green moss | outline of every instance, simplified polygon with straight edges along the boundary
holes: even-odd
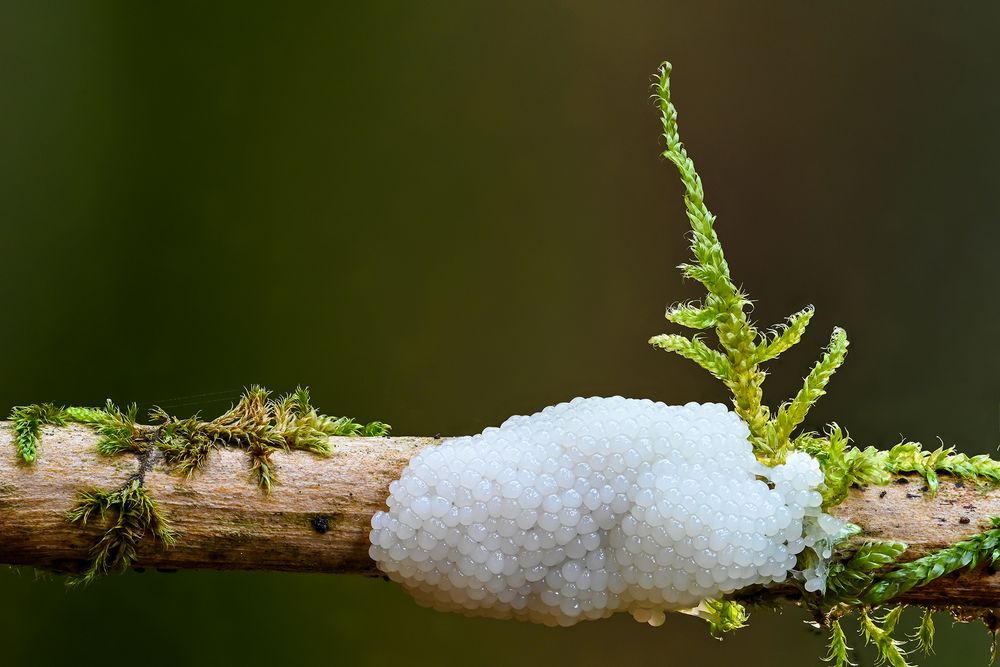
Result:
[[[709,599],[704,601],[693,610],[695,614],[708,622],[711,635],[718,639],[722,639],[725,634],[746,627],[749,615],[745,607],[738,602],[724,599]]]
[[[942,447],[928,452],[919,443],[905,442],[886,450],[853,447],[847,434],[835,423],[821,433],[806,430],[797,433],[846,357],[849,342],[843,329],[835,328],[826,351],[807,375],[795,396],[773,409],[764,401],[763,385],[766,374],[763,366],[800,342],[813,315],[812,306],[803,309],[769,331],[761,332],[749,318],[751,300],[734,282],[715,228],[715,218],[705,204],[703,184],[679,136],[676,110],[671,100],[669,63],[663,63],[654,80],[654,98],[660,111],[666,147],[662,155],[676,167],[685,190],[685,209],[692,228],[691,243],[693,261],[680,267],[684,276],[700,282],[707,292],[701,301],[680,303],[667,309],[666,318],[676,325],[714,334],[717,344],[713,346],[698,334],[690,337],[674,333],[654,336],[649,343],[693,361],[724,383],[731,393],[734,409],[747,424],[756,457],[767,466],[782,462],[791,451],[802,450],[817,458],[825,478],[821,490],[825,509],[841,503],[854,485],[885,485],[901,473],[914,473],[926,478],[929,493],[937,491],[940,474],[949,474],[987,487],[1000,484],[1000,464],[987,456],[970,457]],[[830,566],[826,593],[800,591],[803,605],[832,630],[827,660],[840,667],[848,664],[849,646],[838,619],[858,610],[862,633],[884,663],[898,667],[906,666],[905,653],[893,634],[903,608],[895,604],[881,619],[871,615],[871,605],[885,605],[902,593],[958,569],[1000,557],[1000,524],[995,519],[993,528],[926,557],[907,563],[897,563],[907,546],[901,543],[873,541],[863,544],[852,556],[849,552]],[[917,647],[929,652],[933,637],[933,619],[927,611],[914,637]],[[798,568],[815,565],[817,558],[808,548],[799,558]],[[718,618],[712,625],[713,634],[725,625]]]
[[[105,409],[55,406],[51,403],[36,404],[16,407],[12,410],[10,417],[15,433],[15,445],[21,458],[28,463],[32,463],[37,457],[37,449],[41,426],[45,424],[64,426],[70,423],[80,423],[96,426],[101,437],[96,445],[102,454],[111,455],[134,450],[138,430],[135,425],[136,409],[134,405],[124,412],[119,409],[109,400]]]
[[[8,419],[12,422],[14,433],[14,443],[18,454],[25,463],[33,463],[36,459],[41,427],[44,423],[63,427],[66,423],[64,410],[50,403],[45,403],[14,407]]]
[[[915,587],[925,585],[938,578],[964,568],[973,569],[982,562],[988,561],[991,566],[1000,560],[1000,518],[992,518],[992,529],[967,538],[955,544],[918,559],[901,564],[874,582],[862,595],[862,600],[869,604],[880,604],[893,599]]]
[[[905,659],[906,651],[901,647],[901,642],[893,637],[893,633],[903,611],[903,606],[894,606],[880,619],[875,619],[867,607],[860,610],[861,632],[867,643],[875,647],[880,662],[895,667],[911,667]]]
[[[847,642],[845,634],[838,619],[831,622],[831,634],[828,646],[828,652],[823,661],[831,662],[837,667],[846,667],[854,664],[849,659],[850,648]]]
[[[331,454],[330,438],[336,436],[387,435],[392,427],[379,421],[363,425],[347,417],[336,418],[320,414],[312,404],[308,389],[300,387],[290,394],[272,400],[270,392],[254,385],[247,390],[235,406],[214,420],[203,421],[196,418],[178,419],[157,408],[150,415],[157,428],[153,443],[164,455],[168,463],[182,474],[191,475],[204,464],[213,450],[220,447],[241,448],[249,454],[251,474],[260,488],[269,494],[277,481],[271,456],[276,451],[301,450],[324,456]]]
[[[331,417],[320,413],[312,404],[308,388],[299,387],[289,394],[275,399],[263,387],[253,386],[247,389],[234,406],[217,418],[206,421],[197,416],[181,419],[155,407],[151,414],[152,426],[138,424],[135,404],[122,409],[109,400],[104,408],[58,407],[50,403],[17,407],[12,413],[16,449],[23,460],[30,463],[36,459],[41,424],[65,425],[74,421],[94,428],[99,436],[95,447],[102,455],[112,457],[130,453],[139,461],[139,471],[122,487],[114,491],[88,490],[66,516],[71,522],[85,525],[96,515],[109,525],[90,553],[91,563],[81,576],[70,579],[71,583],[88,583],[100,575],[126,570],[135,560],[137,544],[148,534],[167,547],[174,542],[168,521],[144,487],[144,477],[155,456],[162,456],[175,474],[193,475],[208,459],[214,450],[222,447],[237,448],[247,452],[251,477],[263,492],[271,493],[277,481],[272,456],[274,452],[298,450],[328,457],[333,436],[386,436],[392,427],[379,421],[362,424],[348,417]]]
[[[827,579],[827,589],[821,606],[828,610],[841,603],[859,604],[866,591],[870,589],[874,582],[878,571],[893,564],[907,548],[906,543],[891,541],[874,541],[862,545],[850,559],[832,564]]]
[[[654,95],[660,112],[666,149],[661,154],[676,166],[684,187],[686,212],[692,227],[691,244],[693,261],[680,267],[684,275],[701,283],[708,291],[702,301],[678,304],[667,310],[666,319],[682,326],[702,330],[714,329],[719,348],[711,347],[697,336],[689,338],[678,334],[663,334],[649,339],[651,344],[694,361],[724,383],[732,392],[734,408],[750,428],[754,450],[760,460],[770,464],[781,462],[792,448],[791,434],[805,419],[810,409],[825,392],[828,383],[845,358],[848,344],[846,332],[835,328],[828,350],[805,379],[802,389],[788,402],[780,405],[775,414],[764,404],[762,387],[766,374],[761,364],[775,359],[799,342],[813,314],[813,309],[808,307],[789,317],[785,323],[762,333],[748,317],[752,303],[733,281],[721,244],[714,228],[715,218],[705,204],[702,182],[680,138],[676,110],[671,100],[669,63],[663,63],[655,78]]]
[[[934,610],[930,608],[925,608],[923,612],[919,626],[910,639],[914,641],[918,650],[925,655],[933,653],[933,649],[935,633],[935,627],[933,618]]]
[[[144,487],[140,478],[134,478],[116,491],[108,492],[96,489],[81,493],[78,503],[67,513],[67,520],[85,527],[91,520],[97,518],[108,526],[90,551],[90,565],[79,575],[68,579],[72,585],[89,583],[100,576],[127,570],[136,561],[136,552],[139,542],[148,534],[165,546],[170,547],[175,540],[169,523],[160,511],[157,504]]]

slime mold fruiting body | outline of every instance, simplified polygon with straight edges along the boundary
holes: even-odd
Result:
[[[721,404],[670,406],[648,400],[614,398],[580,398],[547,408],[529,417],[517,416],[476,436],[453,438],[419,453],[390,487],[389,510],[373,516],[370,554],[382,571],[409,590],[420,603],[441,610],[562,625],[628,610],[638,620],[661,624],[665,611],[695,608],[702,602],[751,585],[780,582],[792,575],[805,580],[806,589],[819,590],[824,584],[824,568],[796,572],[796,556],[811,546],[823,561],[829,557],[829,540],[843,528],[843,523],[822,512],[818,485],[824,480],[816,461],[804,452],[791,453],[783,464],[768,468],[758,462],[747,439],[750,431],[740,418]]]

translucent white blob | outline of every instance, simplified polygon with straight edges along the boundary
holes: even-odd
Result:
[[[749,586],[800,578],[810,592],[824,590],[830,546],[845,524],[821,511],[817,487],[823,480],[817,461],[805,453],[791,453],[784,464],[767,469],[754,458],[746,425],[722,404],[690,404],[679,406],[615,397],[578,399],[547,408],[531,416],[516,416],[478,435],[449,439],[416,455],[390,489],[389,510],[373,516],[369,553],[383,572],[409,590],[419,603],[441,610],[564,626],[625,611],[652,625],[663,624],[665,611],[693,608],[702,601]],[[817,552],[817,566],[796,572],[796,556],[808,547]]]

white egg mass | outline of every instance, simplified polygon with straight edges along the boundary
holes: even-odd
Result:
[[[721,404],[670,406],[648,400],[594,397],[551,406],[531,416],[516,416],[475,436],[454,438],[419,452],[389,489],[388,509],[372,517],[370,555],[391,579],[403,585],[420,603],[440,610],[564,626],[626,610],[640,620],[659,626],[667,611],[693,608],[703,601],[755,584],[770,584],[797,575],[811,591],[825,586],[825,566],[796,573],[796,556],[809,546],[823,559],[830,556],[829,542],[846,524],[822,512],[819,487],[823,478],[816,460],[804,453],[791,453],[784,464],[768,468],[756,461],[745,422]]]

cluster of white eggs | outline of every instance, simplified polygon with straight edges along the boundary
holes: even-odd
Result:
[[[830,542],[845,524],[821,511],[821,474],[816,460],[803,453],[792,453],[784,464],[769,469],[755,460],[747,427],[737,415],[720,404],[669,406],[662,403],[616,397],[579,399],[547,408],[529,417],[517,416],[476,436],[448,439],[417,454],[390,488],[387,510],[373,516],[370,554],[383,572],[409,590],[419,603],[441,610],[562,625],[628,611],[638,620],[660,625],[667,611],[693,608],[703,601],[755,584],[767,584],[798,575],[812,591],[823,589]],[[809,546],[818,551],[818,566],[804,573],[795,572],[796,556]]]

